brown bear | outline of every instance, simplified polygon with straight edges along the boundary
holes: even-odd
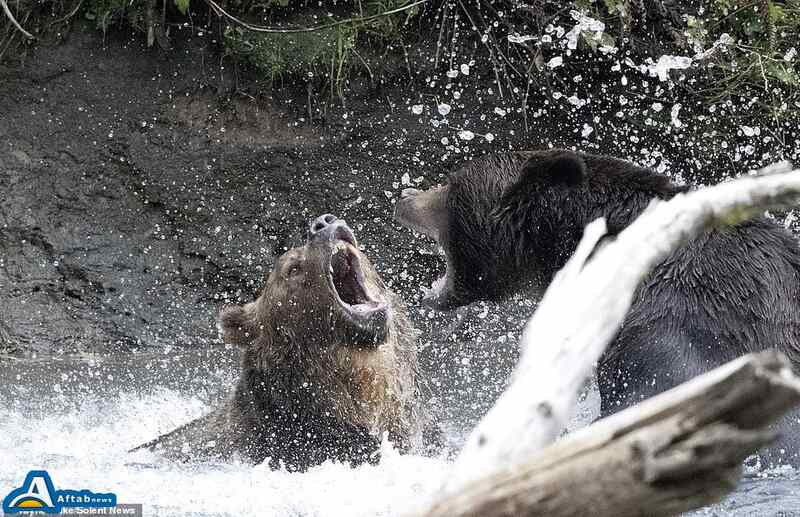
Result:
[[[417,334],[408,319],[402,302],[385,285],[365,255],[358,248],[354,234],[344,221],[327,213],[311,223],[306,245],[289,250],[278,259],[258,299],[245,305],[223,308],[219,321],[223,341],[241,347],[241,371],[235,389],[225,404],[210,413],[133,450],[146,448],[180,461],[236,458],[253,463],[269,462],[270,467],[303,470],[330,459],[353,464],[376,461],[383,433],[402,451],[421,445],[421,431],[427,421],[421,408],[416,349]]]
[[[652,171],[611,157],[559,150],[502,153],[473,160],[450,175],[449,184],[423,192],[406,189],[397,203],[395,217],[399,222],[435,239],[445,252],[446,271],[427,295],[427,301],[444,308],[464,305],[480,299],[501,298],[516,291],[529,290],[535,295],[543,290],[573,253],[588,223],[599,217],[605,217],[611,234],[619,232],[636,219],[654,198],[668,199],[689,190]],[[597,366],[602,410],[604,416],[632,405],[745,353],[775,348],[786,353],[800,373],[800,247],[794,235],[766,218],[755,218],[730,227],[709,230],[670,255],[642,282],[620,331]],[[800,412],[782,422],[783,438],[771,457],[800,465]]]

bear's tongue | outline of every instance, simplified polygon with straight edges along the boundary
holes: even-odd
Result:
[[[358,266],[357,258],[348,248],[340,249],[331,257],[331,264],[333,285],[337,292],[341,301],[351,306],[365,303],[369,301],[367,296],[363,288],[358,280],[357,271]]]

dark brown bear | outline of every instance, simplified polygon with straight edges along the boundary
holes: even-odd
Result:
[[[541,293],[573,253],[588,223],[603,216],[613,234],[622,230],[645,209],[653,198],[667,199],[687,190],[663,176],[630,163],[608,157],[558,150],[498,154],[474,160],[452,174],[447,185],[424,192],[405,190],[394,215],[402,224],[437,240],[446,256],[446,272],[427,295],[427,301],[441,307],[453,307],[526,289]],[[776,348],[786,353],[800,373],[800,246],[787,230],[762,217],[729,227],[708,231],[670,255],[642,282],[621,330],[601,360],[598,371],[602,413],[607,415],[676,385],[747,352]],[[800,463],[797,456],[800,421],[795,414],[791,427],[787,418],[784,444],[786,455],[777,459]]]
[[[227,307],[219,315],[223,341],[239,346],[242,351],[240,379],[226,404],[213,412],[141,446],[180,461],[237,458],[257,464],[267,460],[271,467],[300,471],[330,459],[353,464],[376,461],[383,432],[403,451],[419,444],[422,421],[417,374],[416,335],[397,296],[388,290],[366,257],[358,249],[354,235],[345,222],[327,214],[313,221],[306,245],[289,250],[278,259],[259,298],[247,305]]]

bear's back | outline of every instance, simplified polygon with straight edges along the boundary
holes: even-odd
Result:
[[[775,348],[787,354],[796,372],[800,373],[800,248],[795,237],[772,221],[759,218],[728,227],[708,231],[676,251],[654,269],[641,286],[618,335],[601,361],[598,378],[602,397],[602,415],[610,414],[685,382],[698,375],[747,353]],[[800,465],[800,412],[781,420],[782,438],[778,445],[766,451],[765,457],[784,463],[788,460]]]

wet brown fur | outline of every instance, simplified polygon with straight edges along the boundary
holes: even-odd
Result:
[[[385,332],[376,331],[373,338],[354,331],[337,308],[334,296],[327,283],[325,253],[327,244],[310,244],[289,251],[279,258],[258,299],[243,306],[228,306],[220,313],[220,328],[224,341],[239,346],[242,351],[240,376],[233,393],[224,405],[211,413],[139,447],[157,451],[169,458],[182,461],[239,459],[255,463],[267,461],[274,467],[285,466],[291,470],[302,470],[330,459],[354,464],[375,461],[383,432],[404,451],[419,445],[424,421],[419,404],[420,392],[417,380],[416,332],[408,320],[402,303],[384,284],[366,257],[358,252],[367,290],[389,303],[389,320]]]

